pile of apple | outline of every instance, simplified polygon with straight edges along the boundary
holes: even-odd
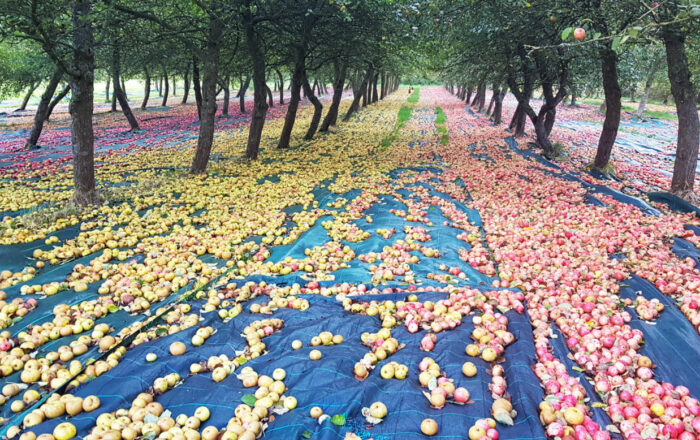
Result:
[[[441,370],[439,365],[431,357],[424,357],[419,364],[419,382],[422,388],[428,388],[429,393],[423,392],[433,408],[440,409],[447,403],[453,403],[464,404],[469,403],[470,392],[465,388],[461,387],[455,387],[454,380],[446,377],[445,373]]]
[[[400,344],[396,339],[391,336],[391,331],[387,328],[382,328],[376,333],[362,333],[361,338],[362,344],[369,347],[370,351],[366,353],[360,361],[355,363],[353,370],[356,379],[363,380],[367,378],[371,371],[375,369],[377,364],[395,353],[404,347],[404,344]]]
[[[37,303],[36,299],[32,298],[25,299],[21,298],[15,298],[8,302],[6,293],[0,290],[0,329],[4,329],[13,325],[16,320],[20,320],[30,312],[37,307]],[[5,351],[10,348],[8,348],[0,341],[0,350]],[[5,336],[5,340],[11,339]]]

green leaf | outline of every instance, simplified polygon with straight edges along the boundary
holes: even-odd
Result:
[[[566,41],[572,33],[573,32],[573,28],[572,27],[568,27],[563,30],[561,36],[563,41]]]
[[[254,407],[255,403],[256,403],[257,399],[254,394],[249,394],[242,396],[241,401],[247,405],[251,407]]]
[[[594,35],[594,39],[598,39],[603,35],[599,32],[595,32]]]
[[[584,369],[577,366],[572,366],[572,369],[579,372],[583,372],[585,371]]]
[[[336,414],[331,418],[331,422],[336,425],[339,426],[344,426],[346,422],[346,420],[344,414]]]
[[[617,51],[618,48],[620,43],[620,39],[619,37],[615,37],[613,40],[612,45],[612,47],[611,47],[613,51]]]
[[[113,304],[111,306],[110,304],[107,308],[109,312],[110,313],[114,313],[118,311],[119,309],[119,307]]]
[[[311,433],[307,430],[302,433],[302,437],[307,439],[311,438]]]

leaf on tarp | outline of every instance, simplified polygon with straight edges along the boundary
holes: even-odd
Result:
[[[144,423],[157,423],[158,421],[158,417],[148,412],[144,418]]]
[[[605,427],[605,430],[609,432],[620,434],[621,432],[615,425],[611,424]]]
[[[607,405],[601,402],[594,402],[591,406],[594,408],[607,408]]]
[[[311,439],[311,433],[307,430],[305,431],[301,434],[303,438],[309,439],[310,437]]]
[[[257,399],[254,394],[249,394],[242,396],[241,401],[247,405],[251,407],[254,407],[255,403],[256,403]]]
[[[429,382],[428,385],[428,389],[431,391],[436,388],[437,388],[438,384],[437,382],[437,378],[433,377],[432,377]]]
[[[338,426],[344,426],[346,422],[346,418],[345,418],[344,414],[337,414],[333,416],[332,415],[331,422],[334,424]]]
[[[585,370],[583,368],[576,366],[572,366],[571,368],[576,371],[580,372],[584,372]]]
[[[274,406],[271,410],[271,412],[278,415],[282,415],[290,411],[289,410],[289,409],[283,406]]]
[[[143,437],[144,440],[155,440],[156,436],[156,432],[154,431],[148,431]]]
[[[512,416],[506,411],[496,411],[498,412],[493,412],[493,418],[499,423],[509,426],[513,426],[514,422]]]
[[[370,414],[370,409],[367,407],[363,407],[361,411],[361,413],[365,418],[367,422],[373,425],[375,425],[379,424],[383,422],[383,419],[374,417],[373,418]]]
[[[322,414],[317,420],[319,424],[319,425],[323,423],[326,420],[330,418],[330,416],[326,414]]]
[[[119,307],[113,304],[111,306],[110,304],[107,308],[109,312],[110,313],[114,313],[118,311],[119,309]]]

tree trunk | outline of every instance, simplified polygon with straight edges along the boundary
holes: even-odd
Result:
[[[138,122],[132,112],[128,102],[121,86],[122,82],[120,80],[120,57],[118,45],[114,43],[112,55],[112,75],[114,79],[114,94],[119,102],[122,111],[130,125],[132,131],[140,129]]]
[[[280,94],[279,103],[280,105],[284,105],[284,78],[280,70],[276,68],[276,72],[279,78],[279,96]]]
[[[177,81],[175,75],[173,78],[172,76],[173,90],[173,97],[177,97]]]
[[[162,76],[158,78],[158,89],[159,97],[161,97],[163,96],[162,91],[163,93],[163,78]]]
[[[379,73],[376,73],[373,81],[372,94],[372,101],[370,102],[374,103],[378,101],[379,100],[377,88],[377,84],[379,79]]]
[[[383,100],[386,95],[386,73],[382,72],[381,77],[380,97],[380,99],[382,99]]]
[[[491,99],[489,100],[489,104],[487,108],[486,115],[490,117],[492,110],[495,103],[496,96],[498,92],[497,88],[498,87],[494,86],[492,93]]]
[[[697,111],[698,100],[696,87],[693,83],[685,48],[685,37],[677,27],[664,28],[662,35],[665,44],[669,79],[678,117],[678,131],[676,155],[671,186],[671,192],[684,198],[693,199],[694,184],[698,155],[700,132],[700,124]]]
[[[367,73],[363,78],[362,82],[356,90],[353,86],[353,93],[354,97],[350,107],[348,111],[343,119],[345,122],[349,121],[351,117],[359,108],[360,97],[365,96],[366,89],[369,79],[372,74],[372,69],[369,69]]]
[[[168,72],[164,72],[163,80],[164,82],[164,87],[163,98],[161,106],[166,108],[169,94],[169,79],[167,73]]]
[[[250,75],[247,75],[245,81],[242,81],[241,84],[238,94],[239,102],[239,108],[241,113],[245,113],[246,112],[245,107],[245,95],[250,83],[251,78]]]
[[[484,108],[485,104],[486,96],[486,85],[484,82],[480,88],[479,97],[478,107],[477,112],[482,112]]]
[[[496,99],[493,111],[492,117],[495,125],[499,125],[502,121],[502,105],[505,94],[505,90],[499,90],[496,95]]]
[[[368,91],[370,90],[371,86],[371,79],[372,81],[371,75],[368,79],[368,80],[363,89],[362,98],[362,108],[366,107],[368,99]]]
[[[191,174],[205,173],[213,142],[215,127],[215,119],[217,107],[216,96],[217,78],[218,74],[220,50],[220,42],[223,31],[223,23],[212,14],[209,19],[209,27],[206,47],[204,52],[206,56],[203,59],[203,81],[201,85],[202,100],[198,141],[196,151],[190,171]]]
[[[63,75],[62,70],[57,68],[51,78],[42,96],[34,118],[33,125],[29,136],[25,144],[25,148],[29,148],[37,146],[43,127],[45,121],[46,121],[51,100],[60,81]]]
[[[608,164],[619,127],[621,112],[621,92],[618,80],[617,67],[617,54],[610,48],[601,49],[602,69],[603,84],[605,96],[606,113],[602,131],[600,137],[593,167],[600,170]]]
[[[313,90],[309,85],[306,75],[303,75],[303,86],[306,91],[306,95],[314,106],[314,111],[311,123],[309,127],[305,136],[305,140],[311,140],[315,134],[318,128],[321,118],[322,114],[323,106],[318,98],[314,95]]]
[[[110,103],[110,90],[111,78],[109,75],[105,84],[105,103]]]
[[[246,40],[249,54],[253,67],[254,104],[249,131],[249,136],[246,151],[246,156],[250,159],[257,160],[259,147],[265,122],[265,119],[268,108],[266,100],[266,61],[261,42],[257,34],[251,17],[249,17],[244,24]]]
[[[230,78],[231,77],[227,76],[224,80],[224,94],[222,112],[222,116],[224,117],[228,117],[229,115],[230,89]]]
[[[144,70],[145,78],[144,93],[144,97],[142,101],[141,108],[142,109],[146,109],[150,97],[151,85],[151,78],[150,73],[147,67],[145,67]]]
[[[196,58],[193,61],[193,87],[195,94],[195,98],[197,107],[198,117],[201,121],[202,105],[202,99],[203,101],[202,92],[200,78],[200,73],[198,64]]]
[[[28,103],[32,96],[34,92],[38,87],[39,83],[32,83],[29,88],[28,91],[24,97],[22,102],[20,106],[17,110],[23,111],[26,110]]]
[[[266,89],[268,101],[268,104],[269,108],[273,108],[274,106],[274,101],[272,92],[270,88],[266,84]]]
[[[661,61],[663,57],[663,52],[660,51],[659,55],[658,55],[653,58],[648,70],[644,88],[636,114],[637,118],[642,118],[644,116],[644,112],[647,102],[649,92],[653,84],[653,80],[659,68]]]
[[[320,130],[322,132],[327,132],[330,126],[335,125],[337,121],[338,112],[342,97],[344,83],[346,78],[347,68],[345,64],[340,65],[339,67],[337,63],[334,65],[335,69],[335,75],[333,87],[333,95],[331,105],[321,125]]]
[[[92,0],[75,0],[72,12],[73,38],[73,68],[77,74],[71,77],[71,94],[70,112],[72,120],[71,125],[71,139],[74,170],[73,175],[74,189],[73,200],[77,205],[82,206],[101,202],[95,188],[93,113],[94,99],[94,36],[91,22],[88,18],[91,8]]]
[[[295,55],[294,71],[292,72],[291,83],[291,95],[278,145],[278,148],[285,149],[289,147],[291,136],[296,119],[299,103],[301,98],[300,94],[304,78],[304,70],[305,66],[304,61],[305,55],[302,50],[297,49]]]
[[[125,99],[129,99],[128,98],[126,90],[125,83],[123,77],[120,80],[121,88],[123,95]]]
[[[69,84],[64,87],[64,88],[51,102],[48,108],[46,119],[48,121],[54,109],[59,102],[67,95],[71,88]]]
[[[111,103],[111,107],[110,111],[112,112],[116,112],[117,110],[117,96],[116,92],[113,92],[112,95]],[[114,85],[113,89],[116,90],[118,85],[114,84],[114,80],[112,80]]]
[[[184,74],[183,95],[182,101],[181,102],[182,104],[186,104],[188,99],[190,89],[189,74],[189,66],[188,66]]]

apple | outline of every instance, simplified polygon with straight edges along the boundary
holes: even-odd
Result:
[[[67,440],[71,439],[75,437],[77,433],[76,427],[72,423],[64,422],[59,424],[55,427],[53,431],[53,435],[56,440]]]
[[[284,400],[283,404],[286,409],[291,410],[295,409],[297,405],[297,401],[295,397],[291,396],[287,396]]]
[[[278,368],[273,371],[272,377],[277,381],[282,381],[284,380],[286,376],[286,372],[283,368]]]
[[[100,404],[100,398],[94,395],[89,395],[83,399],[82,404],[83,411],[88,412],[94,411],[95,409],[99,408]]]
[[[309,358],[314,361],[321,359],[322,355],[322,353],[318,350],[312,350],[309,354]]]
[[[323,411],[320,407],[316,406],[310,409],[310,416],[315,419],[318,419],[322,414],[323,416]]]
[[[303,347],[303,345],[302,341],[299,340],[295,340],[292,342],[292,346],[293,350],[297,350]]]
[[[185,344],[179,341],[176,341],[171,344],[169,348],[171,355],[176,356],[180,356],[184,354],[186,350],[186,348]]]
[[[381,402],[375,402],[370,406],[369,411],[370,416],[375,418],[382,419],[387,415],[387,407]]]
[[[406,378],[409,371],[408,367],[405,365],[399,364],[399,365],[395,367],[394,376],[394,378],[401,380],[405,379]]]
[[[476,375],[477,374],[477,370],[475,365],[471,362],[465,362],[462,367],[462,371],[464,375],[468,377],[472,377]]]
[[[208,408],[203,406],[199,406],[196,410],[195,409],[194,416],[202,422],[208,420],[210,416],[210,412]]]
[[[438,426],[437,422],[433,419],[427,418],[422,421],[421,426],[421,432],[427,436],[431,436],[435,435],[438,431]]]
[[[394,377],[395,371],[394,365],[390,363],[389,363],[382,366],[380,372],[381,377],[385,379],[390,379]]]
[[[146,361],[149,362],[153,362],[157,360],[157,356],[156,354],[151,352],[146,355]]]
[[[579,27],[575,29],[573,34],[575,39],[578,40],[582,40],[585,38],[586,32],[584,29]]]
[[[470,395],[469,391],[465,388],[461,387],[459,387],[455,389],[454,394],[454,400],[460,403],[466,403],[469,399]]]

